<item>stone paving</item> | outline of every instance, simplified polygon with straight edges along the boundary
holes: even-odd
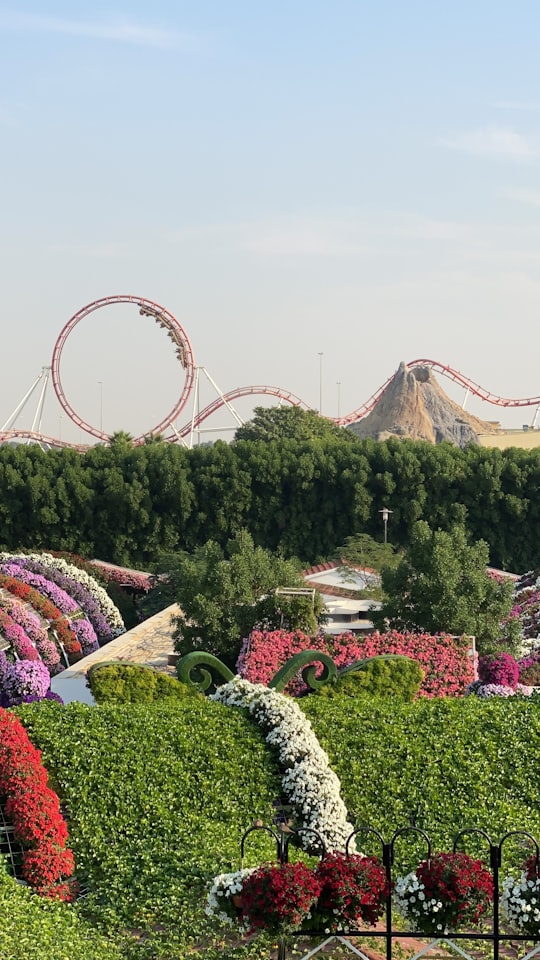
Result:
[[[54,677],[51,682],[51,689],[62,697],[65,703],[76,701],[93,704],[93,698],[86,684],[85,675],[90,666],[96,663],[112,660],[123,660],[148,665],[162,671],[174,674],[174,669],[168,665],[168,657],[174,651],[172,616],[181,612],[176,604],[169,607],[128,631]]]

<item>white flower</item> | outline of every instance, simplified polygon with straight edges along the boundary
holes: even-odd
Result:
[[[212,699],[228,705],[248,708],[254,720],[266,730],[266,740],[276,752],[279,764],[285,769],[282,779],[283,792],[294,809],[299,822],[299,829],[317,831],[327,850],[343,850],[354,828],[348,821],[346,808],[341,798],[339,779],[330,768],[328,757],[318,742],[309,721],[294,702],[282,694],[261,684],[253,684],[238,676],[218,688]],[[302,845],[308,848],[313,845],[313,836],[305,833],[300,835]],[[348,850],[355,852],[355,845],[352,839]]]

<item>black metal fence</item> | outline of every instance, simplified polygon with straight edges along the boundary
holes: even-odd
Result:
[[[387,960],[392,960],[394,940],[420,940],[435,943],[447,941],[481,941],[493,947],[493,960],[499,960],[504,944],[530,943],[532,948],[525,952],[524,960],[528,960],[540,951],[540,928],[537,940],[530,935],[516,933],[501,925],[500,906],[501,869],[506,845],[511,839],[518,840],[523,847],[528,847],[536,862],[536,873],[540,874],[540,848],[534,836],[525,830],[509,830],[496,844],[485,830],[474,826],[460,830],[454,837],[452,852],[463,850],[466,838],[478,837],[483,845],[483,858],[492,875],[494,891],[491,919],[480,932],[476,929],[431,936],[420,930],[394,928],[394,911],[391,894],[387,899],[384,918],[376,928],[348,929],[329,935],[327,930],[303,929],[290,937],[312,939],[320,937],[325,942],[334,937],[344,942],[349,938],[380,941]],[[397,829],[389,841],[385,841],[380,831],[368,826],[355,829],[347,840],[346,853],[350,850],[353,840],[361,836],[374,838],[379,849],[378,856],[385,869],[389,886],[393,888],[397,841],[406,836],[414,835],[422,841],[425,849],[425,859],[429,860],[432,854],[432,842],[426,830],[411,825]],[[276,845],[276,860],[282,864],[289,862],[289,849],[292,844],[298,846],[304,834],[313,834],[312,852],[321,857],[325,854],[324,844],[316,832],[309,829],[293,829],[283,823],[276,828],[257,823],[245,832],[241,841],[241,856],[243,861],[247,838],[255,831],[265,831],[273,837]],[[286,960],[288,936],[281,936],[279,945],[278,960]],[[471,956],[456,944],[457,952],[466,957]],[[307,956],[316,954],[314,949]]]

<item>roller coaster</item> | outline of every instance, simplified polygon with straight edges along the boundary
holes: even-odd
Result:
[[[70,334],[83,319],[99,310],[118,304],[132,304],[139,308],[139,314],[150,318],[164,330],[174,346],[177,359],[183,371],[183,385],[178,399],[171,410],[151,429],[133,440],[134,445],[142,444],[151,436],[160,434],[167,441],[192,447],[194,435],[200,434],[201,425],[219,410],[226,407],[238,427],[244,422],[235,409],[233,402],[242,397],[258,395],[275,397],[281,402],[307,409],[311,407],[291,392],[282,388],[264,385],[238,387],[225,393],[221,391],[205,367],[195,365],[192,347],[184,328],[167,308],[145,298],[129,295],[117,295],[99,299],[85,306],[70,318],[61,331],[54,345],[51,365],[44,367],[16,408],[0,429],[0,443],[15,441],[35,442],[46,448],[60,448],[69,447],[84,451],[88,445],[78,444],[43,434],[41,427],[46,392],[50,381],[60,405],[69,419],[83,431],[99,442],[108,443],[112,437],[99,428],[85,421],[70,404],[63,387],[60,373],[62,352]],[[470,394],[495,406],[508,408],[537,407],[532,426],[534,426],[540,407],[540,396],[516,399],[505,398],[494,394],[453,368],[433,360],[424,358],[410,361],[406,367],[425,366],[444,376],[464,388],[466,392],[463,407]],[[378,388],[366,402],[345,416],[330,418],[337,426],[347,426],[362,419],[372,411],[395,378],[395,372]],[[197,409],[198,388],[202,376],[206,377],[216,394],[216,399],[201,410]],[[38,401],[31,426],[28,430],[16,426],[16,421],[37,391]],[[180,415],[186,412],[190,397],[193,401],[191,416],[181,427],[175,425]]]

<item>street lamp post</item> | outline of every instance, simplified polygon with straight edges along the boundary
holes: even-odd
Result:
[[[323,352],[318,352],[319,360],[319,414],[322,414],[322,385],[323,363]]]
[[[387,528],[389,516],[393,511],[385,507],[379,511],[382,515],[383,522],[384,528],[384,543],[387,544]]]
[[[341,386],[341,382],[337,380],[336,384],[338,389],[337,390],[337,418],[339,421],[340,417],[340,402]]]
[[[103,382],[98,380],[98,384],[100,388],[100,432],[103,433]]]

